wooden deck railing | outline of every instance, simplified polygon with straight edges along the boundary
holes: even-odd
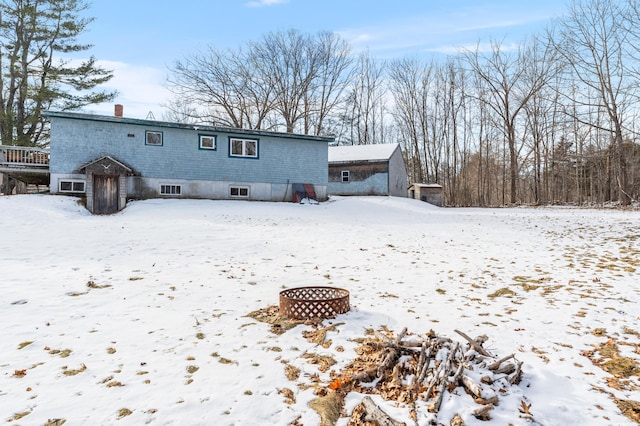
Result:
[[[0,145],[0,168],[7,169],[27,170],[46,169],[49,167],[49,151],[44,149],[38,148],[11,146],[6,146]]]

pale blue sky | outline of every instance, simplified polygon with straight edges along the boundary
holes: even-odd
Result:
[[[124,104],[126,117],[145,118],[150,110],[160,120],[163,110],[160,104],[169,96],[162,86],[171,63],[210,44],[219,48],[234,48],[260,38],[268,32],[293,28],[310,33],[325,30],[336,32],[350,43],[355,53],[368,48],[372,56],[388,59],[419,55],[428,57],[436,52],[451,52],[458,46],[470,46],[493,39],[516,43],[526,35],[543,29],[553,18],[565,13],[566,3],[562,0],[397,0],[393,1],[371,0],[187,0],[180,1],[170,0],[94,0],[86,14],[95,18],[82,40],[95,45],[88,53],[99,59],[105,67],[114,70],[115,76],[108,86],[121,92],[115,102]],[[112,104],[92,107],[91,111],[112,114]]]

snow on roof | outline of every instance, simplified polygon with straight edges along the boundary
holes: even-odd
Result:
[[[355,145],[337,146],[329,146],[328,159],[329,163],[334,162],[359,161],[388,160],[399,145],[398,143],[392,144]]]
[[[412,186],[424,188],[441,188],[443,187],[439,184],[435,183],[413,183]]]

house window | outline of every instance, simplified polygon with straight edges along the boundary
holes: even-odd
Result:
[[[145,136],[146,145],[162,146],[163,144],[163,134],[162,132],[154,131],[146,131]]]
[[[349,182],[350,180],[350,171],[346,170],[342,170],[344,171],[341,171],[341,181],[344,182]]]
[[[233,197],[239,197],[244,198],[249,197],[249,187],[241,186],[231,186],[230,189],[230,196]]]
[[[59,192],[64,193],[85,193],[85,181],[79,180],[59,180]]]
[[[201,149],[212,150],[216,150],[216,136],[210,135],[199,135],[199,148]]]
[[[230,143],[229,152],[229,156],[239,157],[258,158],[258,139],[253,139],[229,138],[229,145]]]
[[[163,185],[160,185],[160,194],[163,195],[181,195],[181,185],[180,185],[161,184]]]

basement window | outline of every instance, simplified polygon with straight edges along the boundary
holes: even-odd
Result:
[[[146,145],[161,146],[163,145],[163,133],[158,131],[146,131],[145,134],[145,141]]]
[[[231,186],[230,189],[230,196],[232,197],[245,198],[249,197],[249,187],[243,186]]]
[[[181,195],[182,191],[181,190],[181,185],[160,184],[160,194],[163,195]]]
[[[341,171],[341,181],[345,183],[351,182],[350,181],[350,171],[348,170],[345,170]]]
[[[59,180],[59,192],[64,193],[85,193],[85,181],[81,180]]]

